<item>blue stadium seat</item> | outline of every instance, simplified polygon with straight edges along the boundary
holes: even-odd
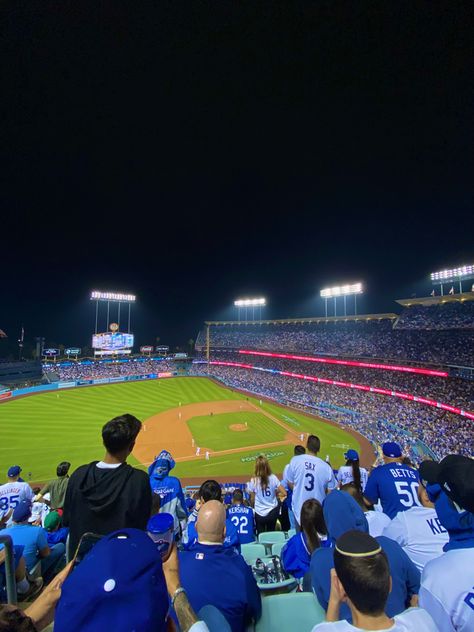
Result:
[[[259,533],[258,542],[264,545],[266,549],[267,555],[271,553],[272,545],[277,542],[285,542],[286,540],[284,532],[280,531],[274,531],[270,532]]]
[[[282,541],[284,542],[277,542],[273,544],[272,545],[272,555],[276,555],[280,557],[281,557],[281,552],[282,548],[286,545],[286,541]]]
[[[255,632],[287,632],[290,630],[298,630],[298,632],[311,632],[314,626],[325,620],[325,613],[312,593],[305,592],[303,593],[293,593],[274,595],[268,596],[262,599],[262,615],[255,628]]]
[[[253,543],[247,544],[241,544],[241,553],[244,558],[248,563],[249,560],[253,561],[260,557],[264,557],[266,554],[265,546],[263,544]]]
[[[289,539],[296,534],[296,529],[290,529],[288,532],[288,539]]]

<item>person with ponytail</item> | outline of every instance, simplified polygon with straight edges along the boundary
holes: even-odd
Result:
[[[356,450],[350,449],[343,455],[346,460],[346,464],[340,467],[336,477],[338,482],[339,488],[349,483],[353,483],[358,490],[362,493],[364,491],[368,478],[368,473],[366,469],[359,466],[359,456]]]
[[[274,531],[279,513],[279,501],[283,501],[286,497],[286,492],[284,488],[277,477],[272,472],[268,460],[263,454],[256,458],[255,467],[255,475],[247,485],[247,489],[250,494],[250,500],[251,504],[254,508],[257,534],[268,531]]]

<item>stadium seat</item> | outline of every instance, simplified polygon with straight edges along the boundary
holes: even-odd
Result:
[[[288,539],[289,539],[295,535],[296,533],[296,529],[290,529],[288,532]]]
[[[314,626],[325,620],[325,613],[313,594],[305,592],[306,593],[292,593],[266,596],[262,601],[262,615],[255,628],[255,632],[286,632],[289,630],[298,630],[298,632],[310,632]]]
[[[249,560],[253,561],[259,557],[264,557],[266,554],[265,548],[263,544],[253,543],[247,544],[241,544],[241,553],[244,558],[248,563]]]
[[[272,555],[276,555],[280,557],[281,557],[281,552],[283,548],[286,544],[286,541],[282,542],[277,542],[272,545]]]
[[[267,555],[271,554],[272,545],[277,542],[284,542],[286,541],[285,537],[284,532],[278,531],[274,531],[270,532],[259,533],[258,542],[265,545]]]

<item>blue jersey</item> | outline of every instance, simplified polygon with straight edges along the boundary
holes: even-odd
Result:
[[[389,463],[375,468],[371,473],[364,491],[364,495],[370,502],[375,503],[380,500],[382,506],[383,512],[393,519],[397,513],[409,509],[415,505],[420,505],[418,498],[417,491],[419,484],[419,475],[417,471],[406,465],[399,463]]]
[[[160,513],[170,513],[174,519],[174,529],[175,533],[179,533],[179,521],[185,519],[188,514],[181,484],[178,478],[171,476],[167,476],[161,479],[150,475],[150,483],[153,493],[160,495]]]
[[[254,521],[254,514],[253,509],[241,504],[236,504],[228,508],[227,513],[227,520],[232,522],[235,526],[239,535],[239,540],[241,544],[251,543],[255,541]]]
[[[196,524],[198,513],[195,509],[188,520],[187,526],[183,533],[182,543],[185,549],[187,550],[192,547],[197,543],[198,539]],[[239,534],[234,524],[227,517],[226,522],[226,533],[223,545],[224,547],[229,548],[235,547],[240,554],[240,545]]]

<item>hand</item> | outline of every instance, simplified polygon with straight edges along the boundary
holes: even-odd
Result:
[[[333,567],[331,570],[331,583],[330,600],[335,604],[340,605],[344,600],[345,596],[346,596],[338,579],[336,572]]]
[[[73,566],[74,561],[71,561],[50,583],[43,591],[37,599],[27,608],[25,612],[34,622],[38,629],[42,629],[48,625],[53,621],[55,607],[61,596],[61,589],[64,582],[68,576]]]
[[[163,570],[166,582],[169,595],[172,596],[180,585],[179,570],[179,565],[177,549],[174,543],[170,548],[169,554],[167,558],[163,563]]]
[[[409,604],[410,607],[418,607],[419,605],[419,598],[417,594],[415,594],[411,596]]]

